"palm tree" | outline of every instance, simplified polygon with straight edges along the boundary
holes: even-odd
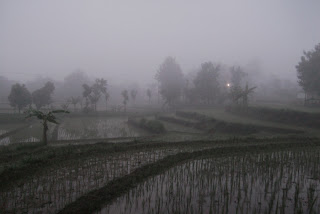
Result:
[[[72,105],[73,103],[74,109],[74,113],[76,110],[76,105],[81,101],[81,97],[73,97],[73,96],[68,100]]]
[[[28,115],[27,114],[26,118],[34,117],[38,117],[37,118],[42,121],[41,122],[43,126],[43,142],[46,146],[47,144],[47,136],[48,124],[46,123],[50,122],[55,124],[59,124],[56,120],[55,113],[69,113],[68,111],[62,110],[56,110],[50,111],[47,113],[45,113],[41,111],[33,109],[31,109],[26,112]]]

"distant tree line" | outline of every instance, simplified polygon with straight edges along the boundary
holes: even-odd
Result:
[[[52,103],[52,94],[55,88],[53,83],[52,82],[48,82],[41,88],[36,90],[31,94],[24,84],[21,84],[17,83],[12,86],[10,94],[8,97],[9,102],[12,107],[17,108],[19,113],[20,113],[22,109],[28,106],[31,108],[31,105],[34,104],[38,110],[43,107]]]
[[[308,51],[304,51],[300,61],[296,67],[297,74],[298,80],[299,85],[302,87],[305,93],[305,104],[308,104],[316,100],[318,105],[320,104],[320,42],[319,44],[315,46],[314,50]]]
[[[158,95],[158,104],[160,95],[163,101],[162,106],[171,108],[183,104],[219,105],[228,102],[240,106],[248,106],[250,96],[256,89],[254,82],[248,83],[248,73],[244,71],[241,67],[232,66],[227,69],[219,64],[215,64],[210,61],[202,63],[192,78],[186,76],[177,62],[174,57],[168,56],[160,65],[155,75],[158,85],[147,88],[145,94],[149,104],[151,104],[152,98]],[[107,110],[110,94],[107,88],[107,80],[99,78],[92,83],[82,70],[77,70],[66,77],[63,85],[58,87],[61,97],[67,97],[65,102],[60,106],[66,111],[71,103],[75,112],[79,104],[83,112],[97,111],[97,103],[103,98]],[[25,108],[34,106],[38,110],[44,107],[49,107],[53,102],[52,96],[56,88],[52,81],[45,82],[42,87],[36,89],[31,93],[24,84],[17,83],[13,84],[8,80],[0,76],[1,86],[12,84],[10,93],[8,97],[9,104],[20,112]],[[296,67],[298,82],[306,94],[306,102],[311,99],[317,97],[320,103],[320,43],[313,50],[302,53],[304,54]],[[122,97],[122,109],[126,111],[129,100],[135,105],[138,94],[138,90],[135,88],[132,89],[119,91],[119,97]],[[222,79],[220,74],[225,74],[226,69],[230,77]],[[273,81],[274,87],[279,89],[278,81]]]
[[[239,67],[232,67],[229,69],[231,76],[231,82],[224,82],[219,78],[221,70],[221,66],[218,64],[214,65],[211,61],[202,63],[194,78],[191,80],[185,78],[180,66],[173,57],[167,57],[161,65],[160,65],[155,77],[159,84],[159,92],[164,100],[163,107],[167,106],[172,107],[180,103],[200,104],[207,105],[218,105],[229,99],[236,105],[248,106],[248,96],[253,92],[256,87],[249,87],[247,83],[243,85],[243,81],[247,74]]]

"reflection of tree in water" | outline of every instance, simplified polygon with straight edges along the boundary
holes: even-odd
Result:
[[[41,136],[41,129],[39,128],[39,124],[32,124],[34,125],[30,125],[29,127],[15,133],[5,138],[0,140],[0,145],[5,145],[13,143],[28,142],[40,142]],[[49,132],[52,131],[52,127],[49,127]]]
[[[82,139],[103,138],[129,137],[137,136],[140,135],[127,125],[125,118],[111,118],[107,119],[89,118],[82,118],[80,119],[73,119],[66,121],[60,127],[58,131],[58,140],[69,139]]]
[[[98,138],[107,138],[120,137],[137,136],[137,134],[135,133],[129,128],[124,119],[117,119],[113,118],[111,119],[95,119],[88,121],[87,120],[83,121],[85,137]]]
[[[93,122],[92,120],[87,122],[83,120],[82,121],[84,129],[82,133],[83,134],[82,137],[85,138],[95,138],[99,137],[99,135],[98,124]]]

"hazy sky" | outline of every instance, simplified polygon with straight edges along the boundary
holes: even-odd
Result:
[[[320,0],[314,0],[206,0],[143,0],[112,1],[101,0],[0,0],[0,75],[4,75],[14,79],[24,80],[33,78],[38,75],[47,76],[57,79],[62,79],[68,73],[80,68],[94,77],[103,77],[114,82],[130,81],[131,82],[152,81],[160,63],[169,55],[176,57],[182,68],[186,72],[199,67],[202,62],[209,60],[226,64],[245,65],[254,60],[260,61],[262,69],[266,72],[279,74],[292,78],[296,77],[295,66],[299,60],[303,50],[311,50],[320,40]]]

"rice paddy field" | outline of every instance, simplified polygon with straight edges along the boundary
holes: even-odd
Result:
[[[57,134],[56,140],[75,140],[79,139],[102,138],[106,138],[127,137],[137,137],[146,134],[140,130],[135,129],[135,128],[128,125],[127,122],[128,119],[125,117],[98,118],[88,117],[83,117],[79,118],[69,118],[65,119],[58,129]]]
[[[137,137],[147,135],[149,134],[143,130],[139,130],[127,124],[127,117],[88,117],[78,117],[74,118],[65,118],[57,125],[53,124],[49,124],[48,137],[48,141],[73,140],[99,139],[129,137]],[[31,124],[23,123],[7,124],[2,124],[0,127],[0,145],[6,145],[25,142],[40,142],[42,138],[42,126],[40,122],[35,121]],[[3,135],[11,131],[14,133],[5,136]]]
[[[93,213],[97,214],[138,213],[282,213],[320,213],[320,141],[318,137],[307,132],[292,132],[292,124],[285,126],[281,124],[274,128],[265,128],[259,123],[248,126],[244,125],[255,120],[248,118],[247,122],[236,121],[234,114],[225,120],[214,111],[200,109],[197,113],[168,113],[136,117],[137,122],[143,119],[160,122],[164,127],[165,133],[155,134],[146,129],[128,124],[128,117],[119,115],[109,117],[80,115],[61,118],[59,125],[50,125],[48,133],[49,145],[41,144],[42,134],[41,124],[37,121],[8,123],[0,123],[0,213]],[[233,132],[240,128],[242,132]],[[184,112],[192,112],[189,108]]]
[[[153,177],[140,184],[136,187],[115,201],[109,206],[104,207],[99,213],[211,213],[320,213],[320,201],[318,200],[320,188],[320,168],[319,164],[320,158],[319,148],[315,149],[311,149],[261,153],[257,154],[247,153],[240,155],[225,157],[206,157],[189,161],[174,167],[159,175]]]

